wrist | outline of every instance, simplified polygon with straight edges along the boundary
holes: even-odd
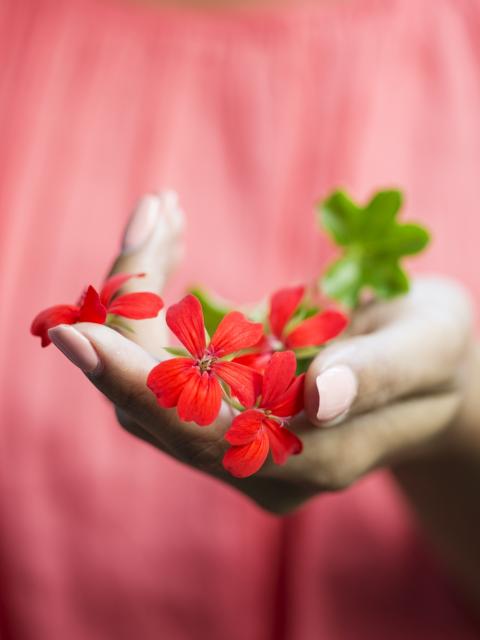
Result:
[[[390,466],[395,475],[400,468],[403,474],[407,468],[413,471],[416,466],[428,464],[447,466],[449,460],[456,465],[463,460],[467,463],[471,461],[480,461],[480,343],[474,343],[465,362],[460,380],[455,390],[458,397],[458,408],[448,425],[428,442],[400,460]]]

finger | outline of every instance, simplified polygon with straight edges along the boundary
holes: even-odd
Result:
[[[110,275],[118,273],[145,273],[144,277],[131,279],[124,286],[121,293],[147,291],[161,294],[169,278],[179,263],[183,249],[183,239],[184,217],[178,203],[178,199],[174,191],[165,191],[159,194],[147,194],[141,198],[126,228],[121,251],[111,268]],[[121,319],[133,332],[125,335],[152,353],[158,353],[158,345],[166,342],[166,332],[163,312],[158,318],[140,321]]]
[[[371,300],[357,308],[351,318],[348,328],[348,335],[362,335],[370,333],[388,325],[396,323],[401,319],[417,314],[419,309],[430,310],[432,317],[441,318],[450,322],[454,321],[458,330],[465,329],[465,325],[471,325],[472,303],[469,293],[457,282],[444,277],[424,276],[415,280],[408,295],[389,300]]]
[[[173,191],[164,191],[157,194],[147,194],[142,197],[128,223],[124,235],[121,252],[113,264],[110,275],[121,272],[130,273],[145,272],[146,276],[142,281],[132,280],[124,287],[131,291],[147,289],[157,293],[161,293],[172,270],[178,265],[182,249],[182,236],[184,228],[184,215],[179,205],[177,194]]]
[[[138,345],[106,326],[93,323],[80,323],[74,326],[60,325],[50,330],[49,335],[56,346],[75,364],[84,371],[95,386],[124,413],[131,417],[133,421],[154,437],[158,446],[178,459],[200,465],[208,456],[218,465],[226,446],[222,437],[229,419],[226,415],[206,429],[193,424],[180,421],[174,409],[164,409],[159,406],[153,393],[147,388],[146,381],[149,373],[157,361]]]
[[[396,463],[404,459],[424,455],[437,446],[441,446],[461,403],[459,392],[452,391],[396,402],[369,413],[351,417],[335,429],[315,430],[304,419],[297,419],[295,431],[300,435],[304,445],[302,454],[290,458],[283,469],[272,465],[268,467],[267,475],[271,477],[286,477],[327,490],[343,489],[371,470]]]
[[[355,336],[328,347],[315,359],[307,373],[305,399],[307,413],[314,424],[322,425],[334,419],[339,420],[348,413],[354,414],[371,410],[399,398],[436,388],[450,381],[468,345],[469,333],[466,327],[469,319],[468,306],[444,288],[443,294],[451,297],[451,305],[438,297],[436,288],[428,294],[429,298],[420,303],[414,295],[396,307],[390,317],[386,312],[389,308],[387,303],[368,309],[368,322],[377,329],[366,335]]]
[[[134,420],[131,416],[121,409],[115,406],[115,413],[119,424],[129,433],[135,437],[142,440],[151,445],[157,448],[161,448],[158,439],[145,430],[139,423]]]

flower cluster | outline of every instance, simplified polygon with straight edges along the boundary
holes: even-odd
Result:
[[[346,327],[347,319],[343,313],[332,309],[320,311],[305,304],[305,286],[282,289],[273,293],[265,322],[254,322],[238,311],[234,310],[223,313],[210,338],[206,330],[202,303],[191,293],[166,310],[166,323],[181,344],[181,348],[165,348],[175,356],[156,365],[148,375],[147,384],[162,408],[176,408],[179,418],[184,421],[192,421],[203,427],[210,425],[217,419],[223,401],[231,407],[233,421],[224,436],[230,446],[223,457],[223,466],[233,476],[243,478],[254,474],[262,467],[270,451],[274,463],[282,464],[291,456],[302,452],[302,442],[288,427],[290,419],[303,410],[304,374],[301,370],[327,341],[337,336]],[[118,318],[142,319],[155,317],[164,306],[161,298],[154,293],[142,292],[118,295],[120,288],[131,278],[140,278],[146,274],[117,274],[106,281],[99,293],[92,285],[87,288],[76,305],[58,305],[48,308],[37,315],[31,326],[32,334],[41,338],[42,347],[49,344],[48,330],[61,323],[70,324],[86,321],[124,328]]]
[[[346,316],[337,310],[331,309],[320,311],[316,308],[302,308],[302,302],[305,298],[306,288],[302,286],[280,289],[271,296],[265,333],[250,354],[238,357],[235,361],[252,367],[260,371],[264,370],[272,355],[276,351],[287,349],[295,349],[300,356],[299,351],[310,347],[313,348],[321,346],[341,333],[346,326],[348,321]]]
[[[223,458],[224,468],[238,478],[250,476],[261,468],[270,452],[274,463],[281,464],[302,450],[302,441],[288,428],[291,418],[303,410],[304,372],[325,343],[337,337],[347,326],[347,316],[332,307],[322,310],[311,302],[304,286],[280,289],[271,296],[268,310],[261,322],[254,322],[241,313],[218,305],[200,289],[170,307],[166,314],[166,324],[184,347],[165,349],[175,356],[155,366],[148,376],[147,385],[163,408],[175,408],[181,420],[195,422],[202,427],[212,424],[218,417],[223,401],[232,407],[232,422],[224,437],[230,446]],[[420,253],[429,242],[429,232],[415,223],[402,224],[397,218],[402,202],[402,194],[395,190],[378,191],[365,206],[354,203],[344,191],[335,191],[318,204],[319,220],[341,251],[341,255],[325,271],[317,289],[349,308],[356,308],[365,292],[380,298],[389,298],[409,291],[409,281],[402,263],[404,257]],[[40,338],[43,347],[50,343],[48,330],[61,323],[92,322],[128,329],[119,318],[143,319],[155,317],[163,307],[163,301],[155,294],[146,292],[118,295],[120,289],[131,277],[141,277],[146,274],[119,274],[108,279],[99,293],[90,285],[76,305],[58,305],[42,311],[32,322],[31,332]]]
[[[303,410],[303,394],[304,374],[297,375],[297,356],[304,347],[311,347],[310,356],[329,340],[337,336],[348,324],[345,315],[339,311],[310,309],[306,312],[301,306],[305,293],[304,286],[279,290],[271,298],[268,319],[264,324],[250,321],[239,311],[230,311],[224,315],[210,339],[206,331],[202,306],[197,298],[190,294],[167,310],[166,323],[185,349],[174,349],[177,356],[158,364],[149,374],[147,384],[163,408],[176,408],[181,420],[195,422],[202,427],[212,424],[218,416],[223,399],[237,413],[225,435],[226,441],[231,445],[223,459],[224,468],[236,477],[247,477],[260,470],[271,450],[273,461],[282,465],[290,455],[299,454],[303,447],[298,437],[286,428],[290,419]]]
[[[296,359],[292,351],[274,353],[265,368],[260,395],[254,409],[250,408],[236,416],[225,436],[226,440],[232,445],[223,458],[223,466],[235,477],[247,477],[258,471],[265,461],[270,449],[275,464],[283,464],[291,454],[299,454],[302,450],[302,444],[299,438],[286,428],[287,420],[303,410],[303,392],[304,374],[295,377]]]

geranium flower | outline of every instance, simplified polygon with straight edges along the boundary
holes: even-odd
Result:
[[[199,301],[194,295],[188,295],[177,304],[172,305],[166,312],[166,323],[187,350],[189,357],[176,357],[158,364],[150,373],[147,380],[147,385],[155,394],[160,405],[165,408],[177,407],[178,416],[185,421],[193,421],[202,426],[210,425],[218,415],[221,406],[222,392],[221,382],[227,384],[233,396],[237,398],[243,406],[252,406],[257,396],[261,381],[261,375],[244,365],[225,360],[225,357],[237,351],[248,348],[259,341],[263,331],[262,324],[248,321],[242,313],[235,311],[230,312],[223,318],[207,346],[203,312]]]
[[[271,296],[268,318],[268,327],[271,334],[263,337],[255,347],[255,352],[238,357],[235,361],[263,372],[273,352],[285,349],[297,349],[320,346],[339,335],[348,324],[348,319],[342,312],[332,309],[321,311],[301,321],[291,328],[289,323],[298,311],[305,292],[305,286],[298,286],[279,290]]]
[[[48,329],[60,324],[73,324],[77,322],[90,322],[104,324],[109,314],[134,319],[143,319],[156,317],[164,305],[162,299],[156,294],[149,292],[136,292],[114,297],[120,288],[125,282],[134,277],[142,277],[146,274],[127,274],[119,273],[107,279],[99,294],[91,284],[86,290],[76,305],[56,305],[48,308],[38,314],[34,319],[31,326],[31,333],[41,338],[42,347],[48,346],[51,341],[48,336]]]
[[[264,372],[259,408],[249,409],[235,417],[230,428],[225,435],[225,439],[233,446],[228,449],[223,458],[223,467],[234,476],[241,478],[250,476],[261,468],[271,450],[273,459],[276,464],[283,464],[290,455],[299,454],[302,450],[302,441],[286,428],[287,418],[295,415],[303,409],[304,374],[295,378],[296,356],[291,350],[273,354]]]

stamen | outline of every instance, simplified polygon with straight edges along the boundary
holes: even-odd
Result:
[[[211,355],[212,354],[206,354],[200,359],[196,361],[197,366],[198,366],[201,373],[208,372],[211,368],[212,364],[218,359],[216,357]]]

